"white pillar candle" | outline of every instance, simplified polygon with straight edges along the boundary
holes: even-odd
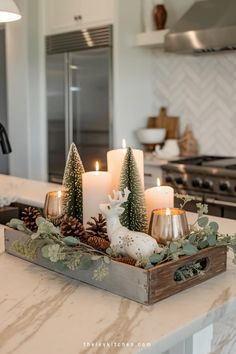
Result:
[[[108,171],[111,173],[112,177],[112,190],[118,190],[119,188],[121,172],[124,159],[125,156],[127,151],[125,139],[123,139],[122,144],[122,149],[120,149],[112,150],[107,153],[107,157]],[[136,149],[132,149],[135,159],[139,172],[142,184],[144,187],[144,162],[143,151],[141,150]]]
[[[99,204],[106,203],[108,199],[108,195],[111,194],[111,174],[108,172],[99,171],[99,165],[96,161],[96,171],[88,172],[84,173],[82,176],[83,203],[83,223],[85,227],[87,223],[91,217],[97,217],[100,212],[101,212],[99,208]]]
[[[157,186],[152,188],[147,189],[145,192],[145,200],[147,211],[148,219],[150,222],[151,215],[153,210],[156,209],[173,208],[174,206],[174,190],[172,187],[168,186],[160,186],[160,180],[158,177],[157,182]]]

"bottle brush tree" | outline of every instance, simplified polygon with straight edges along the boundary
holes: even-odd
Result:
[[[65,168],[63,182],[63,186],[65,191],[64,202],[63,201],[64,207],[64,211],[65,215],[75,217],[82,223],[83,221],[83,210],[82,187],[82,175],[84,172],[84,168],[79,154],[75,144],[72,142],[69,152]]]
[[[143,187],[134,155],[132,149],[129,147],[127,150],[122,167],[120,183],[120,190],[123,191],[127,187],[131,193],[129,194],[128,201],[124,203],[123,207],[126,208],[120,218],[121,224],[131,230],[141,232],[147,232],[148,225],[147,220],[147,213],[145,205],[145,200]]]

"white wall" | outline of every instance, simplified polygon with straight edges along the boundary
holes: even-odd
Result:
[[[7,66],[8,96],[8,109],[9,131],[13,152],[10,156],[10,174],[21,177],[43,180],[47,179],[46,158],[46,120],[44,90],[44,47],[42,15],[42,2],[37,0],[17,0],[16,2],[20,9],[22,16],[21,20],[6,25],[6,44]]]
[[[134,47],[135,35],[142,31],[142,0],[116,0],[115,12],[114,41],[114,147],[121,147],[122,138],[126,138],[127,144],[134,147],[139,145],[135,135],[135,130],[140,127],[145,127],[148,115],[151,113],[152,96],[151,81],[151,59],[150,52],[145,49]]]
[[[181,117],[180,118],[182,132],[187,123],[191,126],[200,146],[200,152],[206,154],[236,156],[236,53],[206,55],[198,57],[161,53],[156,50],[153,53],[153,113],[157,113],[161,105],[168,107],[169,114]]]

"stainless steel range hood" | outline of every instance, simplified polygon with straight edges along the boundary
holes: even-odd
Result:
[[[236,0],[206,0],[196,2],[174,26],[166,36],[165,41],[165,48],[167,52],[186,53],[202,53],[217,52],[227,50],[236,50]]]

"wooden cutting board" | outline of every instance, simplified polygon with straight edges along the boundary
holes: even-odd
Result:
[[[148,120],[147,128],[165,128],[167,132],[166,139],[178,139],[179,137],[179,117],[173,117],[167,116],[167,111],[165,107],[161,107],[160,109],[159,116],[155,117],[150,117]]]

